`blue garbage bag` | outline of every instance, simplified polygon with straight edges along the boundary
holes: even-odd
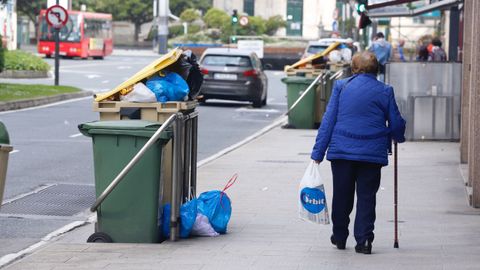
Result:
[[[198,212],[204,215],[209,219],[210,223],[215,231],[222,234],[226,233],[228,223],[230,219],[232,210],[231,205],[231,201],[225,192],[217,190],[202,192],[197,199],[197,208]]]
[[[183,101],[189,92],[189,87],[187,83],[181,76],[174,72],[165,72],[165,76],[156,75],[147,80],[146,85],[155,95],[158,102],[177,101]]]
[[[197,214],[197,199],[193,199],[183,204],[180,208],[180,238],[188,238],[195,222]],[[161,230],[163,238],[168,238],[170,235],[170,221],[171,205],[166,203],[163,208],[163,212],[161,226]]]

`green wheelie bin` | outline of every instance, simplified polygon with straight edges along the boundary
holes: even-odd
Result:
[[[6,175],[8,163],[9,153],[13,150],[12,146],[9,145],[10,141],[9,139],[9,135],[6,128],[2,122],[0,122],[0,206],[1,206],[3,198],[4,189],[5,187]]]
[[[311,129],[315,128],[315,110],[316,88],[319,86],[313,86],[314,89],[311,89],[288,115],[288,122],[289,126],[293,128],[304,129]],[[287,85],[287,103],[289,110],[300,96],[306,91],[308,87],[316,78],[311,78],[296,76],[283,77],[281,81]]]
[[[160,182],[161,172],[162,154],[164,146],[172,136],[172,131],[167,129],[152,147],[151,146],[139,160],[105,199],[97,209],[97,223],[95,227],[95,233],[90,236],[87,242],[153,243],[159,242],[160,238],[158,226],[159,214],[159,203],[162,195]],[[158,122],[139,120],[129,120],[127,121],[98,121],[85,123],[78,126],[81,133],[92,138],[93,146],[95,185],[97,199],[107,187],[161,126]]]

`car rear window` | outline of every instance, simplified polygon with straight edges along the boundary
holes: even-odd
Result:
[[[327,47],[328,49],[328,46],[324,45],[312,45],[308,48],[307,52],[311,54],[315,54],[323,52]]]
[[[249,57],[245,56],[235,56],[215,55],[206,55],[203,59],[202,64],[204,65],[217,66],[233,66],[246,67],[250,67],[252,66]]]

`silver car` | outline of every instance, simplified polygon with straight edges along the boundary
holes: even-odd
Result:
[[[267,104],[267,99],[268,79],[264,72],[261,61],[254,52],[243,51],[238,49],[222,48],[208,48],[203,54],[200,60],[200,66],[201,70],[204,75],[204,81],[201,88],[200,95],[203,97],[199,100],[203,102],[208,99],[222,99],[253,102],[253,107],[259,108]]]

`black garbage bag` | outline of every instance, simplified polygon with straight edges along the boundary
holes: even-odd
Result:
[[[198,96],[201,86],[203,82],[203,75],[200,70],[197,60],[197,57],[189,50],[185,50],[176,62],[166,68],[167,71],[175,72],[181,76],[187,83],[189,87],[189,95],[188,93],[189,100],[194,100]]]
[[[190,88],[190,91],[188,95],[190,100],[194,100],[198,95],[200,91],[200,89],[204,79],[203,75],[201,72],[199,65],[197,61],[197,57],[189,50],[185,53],[189,52],[188,53],[187,61],[191,64],[190,71],[186,80]]]

